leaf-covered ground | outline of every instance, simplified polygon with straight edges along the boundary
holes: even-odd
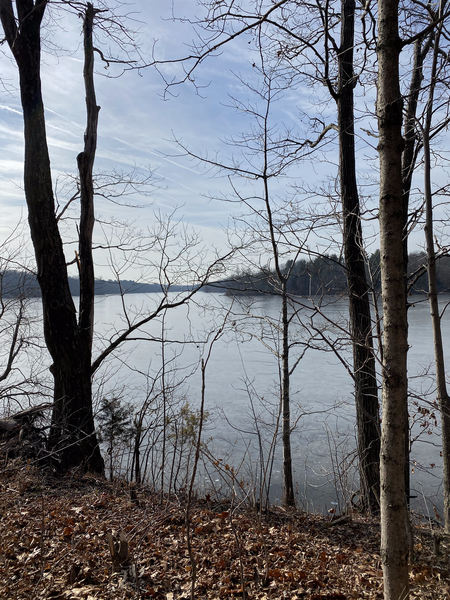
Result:
[[[89,477],[80,478],[44,479],[31,465],[5,470],[0,477],[1,502],[0,520],[0,599],[99,599],[152,598],[172,600],[190,597],[191,565],[186,544],[185,508],[183,497],[161,504],[158,496],[138,489],[136,500],[131,500],[129,487]],[[192,545],[197,567],[196,598],[243,598],[242,583],[247,598],[338,600],[382,598],[382,575],[379,551],[379,526],[376,521],[352,514],[345,523],[336,524],[328,517],[274,508],[263,520],[251,509],[197,498],[191,510]],[[450,597],[449,544],[445,537],[440,545],[441,555],[434,556],[430,526],[416,526],[415,531],[415,561],[411,568],[412,598],[445,600]],[[121,532],[129,543],[129,563],[118,573],[113,572],[108,540],[108,532],[118,538]]]

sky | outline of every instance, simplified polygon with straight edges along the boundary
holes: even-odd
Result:
[[[108,78],[102,75],[102,65],[97,60],[97,103],[101,106],[96,167],[96,172],[113,171],[127,173],[134,170],[141,179],[152,175],[154,185],[146,188],[147,195],[132,194],[124,202],[140,208],[127,207],[97,199],[97,214],[102,222],[126,220],[145,234],[155,223],[154,212],[171,213],[177,207],[175,218],[194,227],[208,247],[214,245],[224,248],[226,237],[222,230],[228,223],[229,207],[219,202],[212,202],[203,196],[219,185],[193,162],[180,157],[180,150],[172,140],[175,136],[197,151],[216,151],[219,136],[232,132],[234,125],[234,114],[220,105],[219,99],[225,97],[227,88],[235,85],[234,78],[223,67],[223,59],[219,58],[202,71],[201,78],[204,85],[216,79],[221,81],[205,90],[203,99],[190,84],[179,87],[164,100],[165,85],[159,74],[152,68],[128,72],[119,78]],[[84,93],[82,75],[81,20],[67,14],[58,24],[50,24],[49,41],[59,49],[46,48],[43,54],[42,76],[48,138],[54,182],[62,205],[64,201],[64,175],[75,175],[77,154],[82,150],[85,116]],[[23,191],[23,134],[20,101],[17,89],[17,70],[8,56],[2,58],[2,80],[5,86],[0,96],[0,142],[2,150],[0,161],[0,200],[3,210],[0,235],[4,241],[20,220],[26,218],[26,208]],[[143,58],[151,62],[153,46],[161,58],[177,58],[186,54],[185,42],[192,40],[192,26],[175,23],[171,18],[170,3],[159,1],[140,1],[129,7],[134,11],[129,25],[138,29],[137,38]],[[100,258],[97,273],[108,278],[108,269],[104,267],[109,258]],[[229,67],[236,59],[231,48],[226,59]],[[187,10],[189,2],[183,2],[183,10]],[[71,249],[66,249],[66,256],[72,254]],[[101,232],[96,228],[97,240]]]
[[[99,132],[95,172],[119,172],[127,174],[134,170],[138,179],[152,177],[151,185],[141,189],[145,194],[133,194],[120,201],[132,206],[123,206],[97,199],[97,214],[102,223],[127,221],[145,234],[155,223],[154,212],[171,213],[177,207],[175,218],[195,227],[207,245],[224,245],[226,239],[221,228],[227,225],[229,210],[224,204],[210,202],[201,195],[209,192],[210,178],[191,161],[181,158],[179,149],[171,139],[176,136],[197,149],[214,148],[217,140],[219,111],[226,113],[217,104],[217,90],[212,91],[202,100],[190,84],[176,89],[176,96],[163,101],[165,85],[159,74],[152,68],[129,72],[118,78],[106,78],[101,63],[97,60],[97,70],[100,74],[96,76],[97,102],[101,107],[99,119]],[[82,76],[81,21],[71,14],[57,24],[50,24],[50,41],[59,49],[43,48],[42,80],[48,139],[54,183],[60,205],[64,203],[64,175],[74,176],[76,172],[76,156],[82,150],[85,125],[84,89]],[[14,63],[5,56],[1,59],[4,88],[0,95],[0,142],[2,150],[0,161],[0,200],[3,212],[0,228],[1,240],[5,239],[27,213],[23,190],[23,131],[20,101],[17,89],[17,73]],[[150,62],[154,42],[161,56],[177,58],[186,53],[179,31],[189,40],[192,34],[191,27],[180,27],[170,19],[170,3],[141,1],[132,6],[134,20],[129,25],[139,29],[137,36],[142,56]],[[108,278],[109,271],[104,265],[110,259],[105,256],[99,259],[98,274]],[[227,120],[232,121],[232,114],[222,114],[223,132],[229,130]],[[205,84],[215,72],[205,73]],[[101,231],[97,226],[95,235],[100,242]],[[73,251],[68,247],[66,251],[67,260]]]
[[[111,202],[101,197],[96,198],[97,223],[95,233],[97,244],[104,244],[104,235],[117,247],[129,235],[128,248],[140,238],[145,240],[146,255],[157,261],[157,253],[151,251],[152,233],[166,214],[180,225],[174,241],[181,243],[181,230],[194,230],[203,241],[200,246],[206,250],[205,261],[213,256],[213,248],[225,254],[232,215],[241,213],[243,209],[238,204],[212,199],[232,192],[228,179],[187,158],[174,140],[179,140],[194,153],[230,161],[236,151],[224,142],[250,125],[243,113],[229,107],[231,96],[253,101],[252,96],[235,74],[252,81],[256,79],[247,37],[227,46],[221,55],[209,59],[196,70],[198,89],[189,82],[171,89],[165,95],[165,84],[159,73],[152,67],[127,71],[117,78],[118,68],[106,72],[98,58],[96,80],[97,102],[100,106],[97,155],[95,169],[97,173],[133,173],[140,180],[151,177],[151,185]],[[82,150],[85,121],[84,89],[82,75],[81,20],[70,14],[53,13],[49,5],[49,18],[44,29],[45,39],[42,61],[42,84],[46,113],[47,132],[57,204],[63,207],[71,192],[70,181],[76,174],[76,156]],[[1,58],[0,123],[0,202],[2,209],[0,240],[5,241],[27,214],[23,190],[23,129],[16,68],[5,47]],[[144,60],[151,62],[153,54],[160,60],[177,59],[189,53],[188,44],[197,36],[192,24],[172,20],[172,3],[162,0],[137,0],[124,7],[130,14],[129,26],[139,31],[134,35]],[[300,162],[289,175],[274,182],[274,193],[279,197],[292,198],[294,186],[300,180],[308,190],[302,196],[314,201],[320,199],[322,188],[327,186],[336,191],[336,147],[332,145],[326,161]],[[107,279],[116,277],[153,279],[152,269],[145,269],[145,258],[136,252],[96,251],[97,275]],[[287,92],[273,110],[274,122],[293,129],[301,122],[300,110],[310,111],[316,99],[308,89],[301,88]],[[194,0],[175,0],[173,10],[178,17],[201,15],[201,9]],[[74,257],[73,218],[62,223],[62,232],[68,242],[65,249],[68,262]],[[373,166],[367,158],[371,140],[367,137],[361,142],[360,167],[369,176]],[[180,66],[169,64],[161,67],[167,78],[180,77]],[[319,238],[309,237],[313,247],[324,246]],[[322,108],[324,122],[333,118]],[[337,239],[339,233],[335,230],[330,234]]]

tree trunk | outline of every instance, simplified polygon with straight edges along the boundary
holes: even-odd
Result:
[[[446,532],[450,533],[450,399],[447,389],[445,373],[445,364],[440,316],[438,301],[436,266],[436,256],[433,231],[433,208],[431,182],[431,164],[430,135],[434,105],[434,96],[436,84],[441,26],[440,24],[434,40],[433,58],[430,76],[430,86],[429,90],[425,124],[423,131],[424,171],[424,183],[426,214],[425,235],[427,252],[429,289],[428,296],[433,330],[436,376],[436,395],[441,414],[442,447],[443,461],[444,511],[445,527]]]
[[[404,146],[401,130],[402,126],[402,100],[399,83],[399,57],[401,46],[398,29],[398,0],[378,0],[378,90],[377,109],[379,136],[380,176],[380,204],[379,208],[381,271],[384,319],[383,359],[382,370],[383,392],[383,408],[380,470],[381,478],[381,550],[384,578],[384,600],[402,600],[409,597],[408,565],[409,546],[408,523],[409,516],[407,511],[404,474],[407,413],[407,328],[406,293],[404,282],[403,227],[402,153]]]
[[[436,375],[436,398],[439,405],[441,416],[441,424],[443,468],[444,513],[445,531],[450,534],[450,399],[447,389],[445,373],[445,362],[438,300],[436,266],[436,258],[433,235],[433,216],[430,173],[430,152],[428,135],[424,133],[424,159],[425,181],[426,221],[425,231],[428,263],[427,267],[428,271],[429,289],[428,295],[433,332]]]
[[[34,4],[26,0],[17,0],[16,5],[20,28],[16,24],[11,0],[0,0],[0,15],[6,38],[18,65],[24,122],[25,155],[24,178],[25,192],[28,208],[28,217],[38,270],[37,276],[42,294],[43,316],[45,341],[53,361],[51,369],[54,379],[54,406],[50,445],[59,455],[62,470],[81,465],[96,472],[103,472],[103,462],[97,442],[92,412],[90,356],[80,334],[74,304],[70,293],[65,256],[55,213],[50,164],[46,135],[44,109],[41,91],[40,66],[40,27],[47,2],[37,0]]]
[[[372,324],[369,297],[370,291],[367,279],[362,233],[359,198],[356,178],[353,92],[356,82],[353,71],[354,26],[355,0],[343,0],[341,12],[341,44],[338,56],[339,64],[339,77],[337,102],[340,156],[339,165],[341,197],[343,212],[343,237],[345,262],[349,299],[350,326],[353,346],[353,357],[357,422],[359,464],[362,508],[379,511],[380,486],[379,479],[380,444],[380,433],[378,395],[372,332]]]
[[[419,96],[423,79],[423,64],[426,56],[431,46],[431,43],[434,36],[430,35],[425,41],[421,38],[417,39],[414,46],[414,52],[413,65],[404,120],[404,134],[405,144],[402,156],[403,203],[404,226],[407,228],[409,207],[409,200],[413,175],[416,163],[417,154],[418,154],[416,129],[417,131],[417,108]],[[406,234],[403,241],[404,247],[405,265],[408,261],[408,248],[407,244],[408,238]]]
[[[100,108],[96,103],[96,97],[94,83],[94,68],[93,25],[95,12],[92,4],[88,2],[83,25],[84,43],[84,56],[85,60],[83,73],[85,85],[86,99],[87,124],[84,142],[84,151],[79,154],[77,158],[80,181],[80,202],[81,206],[79,236],[79,266],[80,288],[80,313],[79,320],[80,334],[84,343],[89,350],[89,360],[91,360],[92,344],[94,321],[94,306],[95,284],[94,267],[92,250],[93,230],[95,221],[94,206],[93,169],[95,157],[97,141],[98,115]]]
[[[282,316],[282,334],[283,338],[282,357],[282,387],[281,391],[282,401],[282,436],[283,458],[284,488],[284,502],[286,506],[295,506],[295,500],[293,478],[291,448],[291,431],[290,408],[290,383],[289,360],[289,341],[288,337],[289,329],[288,306],[287,281],[284,277],[281,282]]]
[[[426,40],[419,38],[415,43],[412,73],[404,119],[404,136],[405,144],[402,156],[403,205],[403,244],[404,266],[405,270],[404,277],[405,292],[407,298],[408,274],[408,228],[409,202],[412,180],[419,148],[416,131],[417,127],[417,106],[423,78],[423,64],[431,46],[435,34],[430,34]],[[410,493],[410,438],[408,434],[405,439],[405,463],[404,467],[405,487],[405,493],[409,505]],[[409,429],[409,417],[407,412],[405,427]]]

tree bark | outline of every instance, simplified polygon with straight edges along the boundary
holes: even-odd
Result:
[[[17,22],[15,17],[11,0],[0,0],[0,17],[7,40],[18,66],[24,123],[25,156],[24,175],[25,194],[28,208],[28,217],[37,265],[37,276],[42,295],[44,330],[46,344],[53,361],[51,369],[54,379],[54,406],[49,446],[59,454],[61,468],[65,470],[78,466],[98,472],[103,472],[103,463],[97,441],[92,411],[90,360],[78,326],[75,307],[70,293],[65,256],[56,218],[49,156],[46,135],[44,108],[41,90],[40,63],[41,42],[40,27],[47,3],[46,0],[16,0]]]
[[[380,427],[378,397],[369,295],[370,289],[367,280],[365,256],[364,252],[356,171],[353,92],[356,82],[353,71],[354,26],[355,0],[343,0],[341,11],[341,43],[338,56],[339,76],[337,102],[340,158],[339,163],[340,187],[343,215],[343,242],[349,300],[350,325],[353,348],[353,365],[355,386],[360,482],[361,489],[360,496],[363,508],[378,512],[380,493],[379,471],[380,451]]]
[[[402,126],[402,101],[399,82],[399,55],[402,47],[398,27],[398,0],[378,0],[378,88],[377,111],[379,135],[380,179],[380,205],[379,209],[381,270],[384,319],[383,359],[382,370],[383,392],[383,408],[380,470],[381,478],[381,551],[383,567],[385,600],[402,600],[409,597],[408,565],[409,546],[408,521],[404,474],[407,413],[407,326],[406,291],[404,283],[403,226],[402,154],[404,146],[401,130]]]
[[[94,322],[94,301],[95,285],[94,266],[92,248],[93,232],[95,220],[94,205],[93,168],[96,150],[99,106],[97,106],[94,82],[94,65],[93,28],[95,12],[92,4],[88,2],[83,25],[84,43],[84,56],[85,60],[83,73],[85,85],[86,97],[87,125],[84,140],[84,151],[78,155],[77,159],[80,179],[80,202],[81,206],[79,234],[79,266],[80,288],[80,306],[79,327],[83,342],[89,349],[89,362],[91,357]]]

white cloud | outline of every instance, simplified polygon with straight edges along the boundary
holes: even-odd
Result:
[[[23,174],[23,161],[19,161],[0,159],[0,173],[10,174],[15,176]]]
[[[0,109],[5,111],[9,112],[22,116],[22,115],[21,111],[17,110],[6,105],[0,104]]]

